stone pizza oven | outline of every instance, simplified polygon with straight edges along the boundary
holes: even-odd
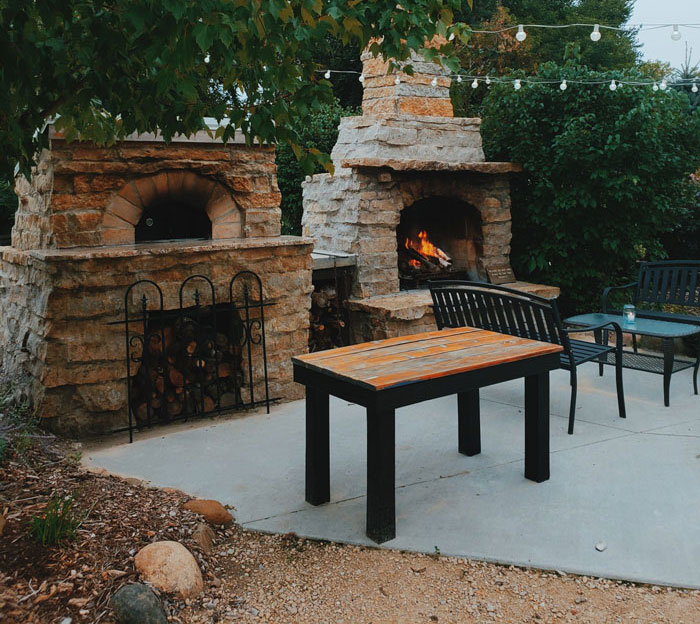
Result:
[[[446,70],[415,55],[411,60],[414,76],[399,73],[400,83],[396,84],[394,75],[387,75],[387,63],[366,52],[362,55],[364,80],[363,115],[343,119],[332,155],[336,175],[320,174],[304,183],[303,235],[314,238],[319,248],[356,254],[357,266],[350,305],[354,340],[372,340],[435,328],[426,281],[437,278],[460,278],[501,283],[549,297],[557,297],[559,289],[517,282],[510,266],[511,215],[509,173],[522,170],[516,163],[485,162],[478,118],[454,118],[449,94],[450,78]],[[419,252],[423,243],[440,251]]]
[[[166,309],[177,306],[179,284],[193,274],[204,274],[213,281],[218,301],[225,301],[229,281],[240,270],[252,270],[262,278],[265,300],[273,304],[265,309],[270,397],[291,399],[300,396],[300,390],[292,380],[290,357],[307,349],[312,264],[310,239],[280,235],[280,203],[273,147],[246,146],[241,136],[224,146],[205,130],[189,138],[177,137],[168,145],[155,135],[134,136],[105,149],[85,142],[68,142],[50,126],[50,147],[39,156],[30,182],[20,175],[15,182],[19,200],[11,246],[0,248],[0,313],[2,317],[2,366],[7,373],[25,375],[39,414],[51,428],[74,435],[101,432],[124,424],[126,416],[126,373],[124,326],[110,323],[123,319],[125,289],[136,280],[151,279],[162,287]]]

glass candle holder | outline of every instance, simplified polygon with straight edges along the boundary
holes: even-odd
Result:
[[[636,319],[636,310],[634,305],[630,304],[625,304],[623,307],[623,320],[624,324],[630,325],[635,323]]]

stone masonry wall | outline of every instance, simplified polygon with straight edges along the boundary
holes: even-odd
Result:
[[[0,330],[3,369],[10,372],[24,371],[39,414],[52,429],[76,436],[94,433],[126,425],[126,374],[124,326],[108,324],[122,319],[124,293],[128,285],[139,279],[152,279],[163,287],[167,310],[177,306],[177,290],[184,279],[195,273],[207,274],[215,282],[218,301],[226,301],[228,283],[237,271],[247,269],[257,272],[263,280],[264,296],[275,304],[265,308],[271,397],[291,399],[301,397],[301,387],[293,382],[290,358],[307,350],[311,280],[311,240],[293,237],[276,237],[196,244],[189,242],[166,243],[145,249],[131,246],[94,249],[29,251],[1,248],[0,273],[0,311],[4,320]]]
[[[50,149],[40,155],[31,182],[20,175],[16,181],[16,191],[20,200],[12,236],[12,246],[17,249],[42,249],[98,246],[133,242],[133,229],[147,203],[156,196],[192,196],[204,205],[213,223],[213,238],[278,236],[280,232],[280,197],[276,176],[274,147],[250,147],[241,144],[193,143],[127,141],[103,148],[87,143],[70,143],[53,138]]]
[[[357,254],[357,267],[352,293],[357,299],[394,293],[399,291],[396,231],[401,211],[419,200],[429,198],[455,198],[474,206],[481,213],[481,227],[483,238],[483,255],[477,268],[481,274],[491,265],[509,263],[511,227],[509,178],[507,174],[451,173],[430,172],[410,173],[384,171],[380,172],[342,169],[340,175],[317,175],[303,185],[304,201],[303,234],[316,240],[318,248]]]

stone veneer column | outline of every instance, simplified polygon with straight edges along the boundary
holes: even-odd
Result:
[[[413,52],[409,60],[399,66],[410,64],[414,73],[409,75],[399,69],[396,73],[388,74],[389,64],[380,56],[374,57],[368,50],[361,55],[363,65],[364,85],[362,109],[364,115],[388,115],[395,114],[450,117],[454,116],[449,91],[451,83],[450,71],[435,63],[427,61],[420,55]],[[443,37],[436,37],[428,47],[439,47],[448,42]],[[400,84],[395,85],[397,75],[400,79]],[[437,85],[432,85],[434,79]]]

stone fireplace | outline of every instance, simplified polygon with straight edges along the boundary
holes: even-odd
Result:
[[[427,279],[450,277],[502,283],[546,296],[557,296],[559,289],[517,282],[510,266],[511,215],[509,173],[520,171],[519,164],[503,162],[486,162],[482,148],[479,118],[454,118],[449,96],[450,76],[438,65],[413,56],[414,76],[399,73],[400,83],[396,84],[394,75],[387,75],[387,63],[363,53],[364,94],[362,116],[343,118],[332,154],[336,175],[320,174],[304,183],[303,235],[314,238],[319,248],[356,254],[357,265],[350,304],[352,332],[355,340],[371,340],[435,328],[428,291],[424,288]],[[425,240],[445,253],[448,260],[417,256],[414,243],[406,247],[406,239]]]
[[[11,246],[0,248],[0,312],[2,316],[3,368],[9,374],[24,374],[39,415],[55,430],[75,435],[96,433],[123,426],[127,415],[125,344],[123,320],[126,288],[138,280],[152,280],[162,287],[165,311],[177,307],[180,284],[194,273],[210,277],[218,301],[227,301],[229,282],[238,271],[252,270],[262,278],[264,299],[271,304],[265,310],[270,397],[290,400],[301,395],[292,380],[290,357],[307,349],[312,264],[310,239],[280,235],[280,198],[276,178],[274,147],[246,146],[241,136],[224,146],[205,130],[189,138],[177,137],[168,145],[154,135],[135,136],[105,149],[85,142],[68,142],[50,126],[50,146],[38,158],[30,181],[19,175],[15,183],[19,200]]]

